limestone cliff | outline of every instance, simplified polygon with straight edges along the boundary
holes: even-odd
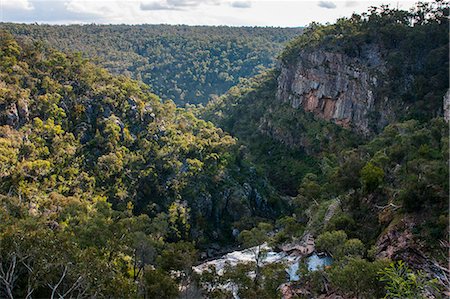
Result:
[[[294,108],[302,107],[305,111],[312,112],[321,118],[332,121],[341,126],[354,129],[365,134],[370,133],[372,124],[370,122],[371,114],[377,113],[379,117],[375,126],[380,127],[386,124],[391,117],[388,110],[381,107],[380,99],[375,98],[375,89],[380,85],[378,76],[385,72],[385,64],[377,47],[368,45],[362,52],[359,58],[352,58],[344,54],[328,52],[320,49],[308,50],[300,50],[294,63],[282,63],[280,73],[278,78],[277,99],[288,103]]]

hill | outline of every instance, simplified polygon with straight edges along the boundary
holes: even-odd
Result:
[[[290,213],[279,221],[279,234],[274,237],[280,244],[299,241],[299,231],[312,233],[316,237],[316,248],[326,251],[338,260],[337,265],[293,284],[293,290],[299,289],[313,297],[326,294],[369,298],[384,296],[375,282],[377,262],[387,258],[394,261],[403,260],[414,269],[427,272],[429,279],[437,277],[444,286],[449,274],[445,269],[447,264],[448,202],[448,124],[443,118],[448,88],[448,6],[442,2],[416,5],[410,12],[385,7],[374,8],[366,14],[341,19],[330,25],[313,24],[287,46],[281,57],[280,67],[244,82],[198,111],[199,115],[227,131],[249,150],[249,158],[281,192],[291,196]],[[350,285],[349,281],[362,282],[356,268],[373,274],[374,280],[364,286]],[[337,244],[346,243],[347,236],[351,250],[344,254],[345,249]],[[348,253],[357,247],[357,252]]]
[[[161,100],[146,83],[111,73],[87,60],[81,53],[60,52],[38,38],[0,33],[0,242],[0,297],[13,298],[47,297],[162,298],[276,298],[283,296],[318,298],[440,298],[449,293],[448,244],[449,136],[448,113],[448,2],[418,3],[410,12],[382,6],[326,25],[312,24],[285,48],[276,67],[243,80],[206,105],[178,107],[171,101]],[[42,26],[49,33],[82,28]],[[309,267],[310,259],[320,260],[326,259],[325,267]],[[36,27],[15,24],[13,30]],[[123,26],[132,31],[149,26]],[[104,27],[93,25],[85,28],[102,31]],[[221,32],[227,28],[217,27],[210,32]],[[153,27],[180,30],[186,27]],[[202,260],[215,260],[192,267]],[[221,258],[216,256],[235,250]]]
[[[165,100],[171,98],[177,105],[205,103],[214,95],[222,95],[232,86],[238,83],[240,78],[250,77],[267,68],[274,66],[276,56],[281,52],[285,43],[301,33],[302,29],[296,28],[220,27],[194,26],[148,25],[79,25],[59,26],[14,24],[2,23],[0,27],[21,38],[45,42],[57,49],[67,52],[80,52],[87,57],[97,59],[100,65],[117,74],[123,74],[148,84],[153,92]]]
[[[192,113],[177,107],[171,101],[163,102],[142,83],[122,76],[115,76],[76,54],[66,54],[39,44],[19,43],[9,33],[1,32],[0,39],[0,214],[1,297],[39,297],[64,296],[132,298],[144,291],[149,284],[157,282],[173,285],[190,281],[191,266],[196,260],[196,248],[207,249],[212,244],[233,243],[232,228],[250,228],[258,219],[273,218],[281,209],[279,198],[241,155],[235,139],[211,123],[197,119]],[[170,270],[185,271],[185,275],[175,281],[169,276]],[[147,266],[158,261],[157,269]]]

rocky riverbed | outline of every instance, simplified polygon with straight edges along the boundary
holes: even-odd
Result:
[[[314,239],[311,235],[307,234],[300,242],[285,245],[280,247],[281,250],[277,251],[266,244],[241,250],[237,250],[226,254],[220,257],[203,263],[194,267],[193,270],[199,274],[209,269],[213,266],[216,270],[217,274],[223,275],[224,271],[226,265],[235,266],[239,264],[255,261],[255,254],[260,250],[266,251],[265,257],[262,261],[262,265],[267,265],[273,263],[283,263],[290,282],[299,280],[300,278],[298,271],[302,262],[306,263],[309,271],[314,271],[332,264],[332,258],[315,252]],[[221,287],[232,291],[234,298],[238,299],[237,291],[232,284],[228,284]]]

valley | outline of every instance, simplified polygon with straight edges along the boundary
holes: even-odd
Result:
[[[444,298],[449,295],[448,242],[449,158],[449,4],[443,0],[417,4],[408,11],[383,5],[327,24],[312,23],[304,28],[157,25],[59,25],[0,23],[0,298],[229,298],[252,299],[300,298],[368,298]]]

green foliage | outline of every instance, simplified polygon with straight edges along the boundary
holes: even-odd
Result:
[[[236,140],[210,123],[198,119],[190,112],[178,108],[170,101],[163,103],[141,83],[122,77],[114,76],[76,55],[66,55],[40,45],[18,44],[8,33],[1,33],[6,44],[14,44],[18,51],[4,51],[1,60],[14,54],[15,60],[11,73],[1,68],[0,77],[4,81],[13,75],[17,77],[17,82],[7,83],[2,88],[7,91],[2,97],[2,102],[7,101],[5,108],[0,114],[1,123],[14,127],[13,131],[4,131],[1,154],[5,169],[2,190],[15,190],[28,201],[38,197],[41,191],[53,190],[65,195],[78,195],[86,199],[92,194],[106,196],[115,209],[125,210],[130,202],[133,206],[133,213],[144,213],[152,217],[164,211],[170,215],[170,240],[190,239],[192,231],[200,227],[205,240],[223,229],[228,231],[222,236],[229,239],[232,222],[241,215],[248,215],[257,210],[266,216],[270,214],[268,207],[258,207],[252,210],[254,204],[250,194],[246,197],[241,195],[245,184],[258,191],[259,197],[271,196],[276,204],[277,196],[264,185],[264,179],[248,176],[251,170],[249,165],[241,165],[243,158],[237,160],[238,152]],[[18,110],[17,119],[12,123],[7,119],[12,119],[9,108]],[[224,200],[237,203],[226,208],[221,204]],[[221,214],[222,222],[210,221],[216,214]],[[203,201],[208,198],[214,198],[206,206]],[[225,192],[231,192],[227,198]]]
[[[273,238],[273,242],[275,245],[279,245],[294,238],[298,238],[302,236],[305,228],[303,223],[299,221],[294,217],[289,216],[285,216],[278,219],[275,227],[278,231]]]
[[[171,101],[163,102],[149,91],[148,86],[123,76],[115,76],[85,60],[78,54],[63,54],[40,43],[19,42],[6,33],[0,32],[0,260],[0,297],[94,297],[123,298],[145,296],[175,298],[179,291],[195,284],[192,268],[197,259],[197,246],[231,241],[231,225],[241,230],[238,241],[255,252],[255,262],[226,268],[222,278],[209,272],[202,285],[232,283],[239,287],[240,298],[276,298],[285,276],[283,265],[264,265],[265,243],[283,242],[298,238],[307,230],[317,235],[316,248],[334,255],[335,264],[329,269],[305,275],[305,281],[317,296],[329,287],[346,297],[371,298],[406,298],[434,290],[434,282],[400,264],[388,266],[375,258],[377,239],[389,230],[401,229],[401,223],[411,223],[414,242],[421,245],[420,249],[444,262],[446,256],[438,244],[448,236],[448,216],[444,212],[448,205],[448,124],[441,118],[433,118],[448,83],[448,20],[443,17],[449,8],[439,1],[431,4],[420,4],[410,13],[382,6],[362,15],[340,20],[334,25],[314,25],[288,47],[282,58],[286,64],[300,51],[314,46],[364,59],[366,46],[377,45],[386,60],[387,71],[376,96],[389,99],[393,108],[398,100],[412,108],[399,113],[406,121],[391,124],[377,135],[364,138],[285,103],[276,102],[277,71],[268,71],[240,83],[205,107],[180,109]],[[106,26],[61,28],[60,42],[73,30],[79,35],[94,30],[119,31],[125,45],[113,55],[128,53],[133,65],[124,67],[119,60],[108,65],[119,72],[126,68],[137,77],[147,73],[154,90],[183,103],[194,99],[182,89],[196,93],[199,101],[206,99],[216,86],[219,92],[237,82],[237,76],[255,74],[258,54],[258,49],[260,40],[244,51],[251,38],[227,43],[209,36],[195,43],[204,28],[192,28],[188,38],[181,33],[186,27]],[[28,34],[53,34],[56,27],[3,24]],[[158,32],[161,28],[170,28],[168,36],[135,38],[140,29]],[[254,33],[253,29],[215,28],[216,32]],[[206,288],[209,296],[223,298],[231,296],[228,292]],[[148,64],[141,58],[148,54],[162,59]],[[288,195],[282,202],[265,177],[282,193]],[[178,73],[172,81],[155,79]],[[270,223],[279,215],[275,234]],[[108,37],[86,43],[87,49]],[[286,32],[281,29],[267,29],[265,33]],[[197,118],[196,113],[220,126]],[[371,262],[363,259],[368,248]],[[132,43],[121,35],[129,32]],[[241,68],[250,61],[248,73]],[[233,70],[234,58],[241,60]]]
[[[207,280],[209,284],[213,282],[213,286],[219,287],[218,282],[223,285],[228,283],[232,283],[236,289],[238,296],[244,299],[259,298],[266,299],[277,298],[281,295],[279,287],[286,279],[286,275],[284,265],[280,263],[276,263],[265,265],[260,268],[259,278],[257,283],[249,276],[249,272],[254,271],[254,266],[252,263],[240,264],[233,267],[227,265],[223,275],[217,280]],[[229,298],[225,292],[214,292],[210,298]]]
[[[83,297],[133,298],[145,295],[153,297],[159,289],[165,292],[157,295],[173,298],[178,292],[178,286],[185,287],[192,284],[192,266],[197,259],[195,244],[189,241],[200,236],[206,244],[209,237],[222,242],[230,235],[232,221],[242,216],[269,210],[265,204],[253,209],[255,191],[247,193],[243,190],[258,190],[259,199],[265,203],[264,196],[273,194],[261,178],[249,177],[250,167],[237,160],[238,150],[235,139],[210,123],[197,119],[191,112],[178,108],[171,102],[162,103],[145,85],[122,76],[114,76],[76,55],[67,55],[38,44],[15,41],[10,34],[1,32],[0,71],[0,208],[0,297]],[[216,215],[221,215],[223,221],[215,222]],[[226,207],[224,202],[236,204]]]
[[[160,256],[158,258],[158,264],[162,269],[167,270],[177,270],[190,272],[192,266],[196,260],[196,251],[194,245],[191,243],[182,241],[180,242],[167,244],[166,248],[162,251]]]
[[[279,265],[269,265],[263,266],[264,259],[266,258],[267,250],[265,247],[271,241],[271,237],[269,235],[273,228],[271,224],[262,222],[250,230],[245,230],[240,233],[238,239],[243,245],[253,252],[254,256],[254,262],[247,264],[247,267],[254,272],[254,277],[251,284],[249,283],[248,274],[249,271],[242,272],[242,269],[238,267],[234,268],[230,268],[226,271],[231,274],[230,280],[233,281],[237,280],[241,282],[242,288],[239,288],[239,292],[242,294],[243,298],[255,298],[259,297],[264,298],[270,298],[268,294],[275,294],[278,292],[277,287],[284,279],[284,269]]]
[[[168,275],[163,271],[159,269],[154,270],[152,269],[145,269],[142,279],[143,281],[143,291],[146,298],[158,298],[165,299],[178,298],[179,292],[177,283]]]
[[[356,256],[363,257],[365,254],[365,247],[363,243],[358,239],[349,239],[344,243],[341,254],[345,256]]]
[[[382,184],[384,176],[384,170],[370,162],[369,162],[362,168],[361,173],[361,177],[364,187],[370,192],[374,191],[381,184]]]
[[[253,228],[250,230],[246,230],[242,231],[239,235],[239,239],[243,244],[245,247],[249,247],[258,246],[262,244],[267,241],[269,237],[268,234],[272,229],[272,225],[268,223],[259,223],[257,227]]]
[[[409,11],[389,7],[388,5],[374,6],[370,8],[368,13],[354,14],[350,17],[338,19],[335,24],[324,24],[312,23],[305,29],[303,33],[288,43],[280,58],[286,64],[293,64],[301,51],[311,51],[319,48],[326,51],[340,53],[366,61],[369,68],[372,60],[370,48],[376,48],[386,60],[386,74],[383,82],[377,88],[377,97],[382,98],[388,97],[392,104],[392,110],[405,119],[411,118],[423,120],[430,119],[435,116],[435,112],[441,109],[443,96],[447,90],[449,77],[448,71],[449,65],[448,55],[449,45],[448,1],[439,1],[420,2]],[[378,116],[374,115],[372,126],[377,127]],[[405,104],[409,104],[408,111],[404,111]],[[379,69],[373,69],[374,73],[379,73]]]
[[[429,292],[437,294],[439,291],[437,283],[437,279],[428,279],[423,272],[418,272],[416,273],[409,268],[403,261],[399,261],[396,263],[392,263],[378,273],[383,276],[379,279],[386,284],[386,296],[383,298],[403,298],[407,299],[414,298],[429,298]]]
[[[356,227],[356,223],[355,223],[354,219],[347,214],[338,214],[334,216],[333,216],[327,224],[326,229],[326,230],[331,231],[335,231],[342,230],[346,232],[348,235],[348,233],[353,231]]]
[[[353,296],[357,298],[381,298],[384,294],[383,284],[379,280],[379,271],[386,266],[386,262],[382,261],[369,262],[360,258],[351,258],[334,267],[330,270],[329,277],[332,285],[344,294],[348,296]]]
[[[230,89],[228,93],[208,103],[206,107],[199,109],[198,113],[205,119],[211,121],[239,139],[241,145],[241,154],[256,165],[260,173],[267,177],[280,192],[293,196],[297,194],[300,182],[306,174],[319,174],[319,153],[327,151],[333,152],[359,143],[361,138],[355,134],[334,124],[315,118],[311,113],[307,113],[300,109],[294,109],[288,104],[277,101],[275,97],[277,85],[277,71],[272,70],[261,74],[249,80],[244,80],[237,86]]]
[[[316,245],[317,250],[330,253],[332,256],[340,254],[341,248],[347,240],[347,236],[345,232],[343,231],[334,231],[332,232],[326,232],[318,236],[315,243]]]
[[[242,78],[254,76],[260,71],[275,64],[275,58],[282,50],[284,43],[301,33],[301,28],[218,27],[155,25],[75,25],[63,26],[33,25],[2,23],[0,28],[8,31],[19,37],[43,41],[60,50],[67,52],[80,52],[87,57],[96,59],[98,63],[113,73],[122,74],[144,82],[152,87],[152,91],[165,100],[170,99],[181,106],[187,103],[206,103],[211,96],[223,94]],[[8,53],[16,53],[17,48],[10,44]]]

